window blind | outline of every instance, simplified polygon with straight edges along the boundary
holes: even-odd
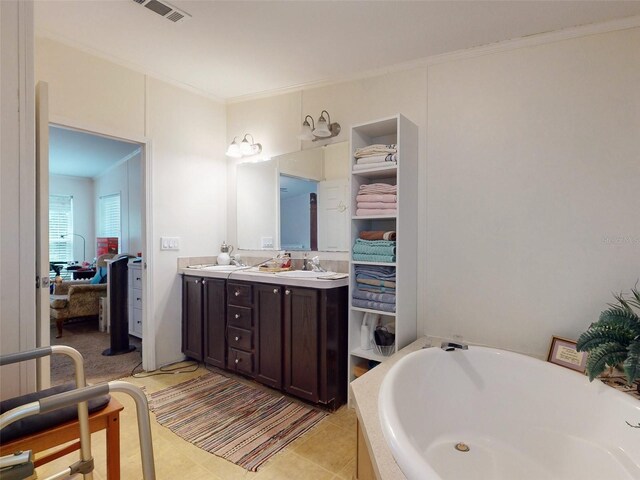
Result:
[[[99,236],[104,237],[118,237],[118,244],[121,245],[121,197],[119,193],[99,197]]]
[[[55,262],[68,262],[73,260],[73,197],[62,195],[50,195],[49,200],[49,260]]]

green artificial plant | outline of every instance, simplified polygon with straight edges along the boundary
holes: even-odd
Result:
[[[617,367],[621,364],[629,384],[640,378],[640,319],[636,310],[640,309],[640,292],[636,287],[631,290],[631,295],[626,296],[622,293],[614,294],[617,304],[610,304],[608,309],[602,312],[598,321],[591,324],[588,330],[579,337],[577,344],[577,350],[589,353],[586,369],[591,381],[599,375],[608,367]]]

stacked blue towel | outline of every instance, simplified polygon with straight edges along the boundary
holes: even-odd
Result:
[[[352,305],[357,307],[390,312],[395,312],[396,306],[395,287],[396,271],[395,267],[364,265],[357,265],[354,267],[357,288],[353,291]]]

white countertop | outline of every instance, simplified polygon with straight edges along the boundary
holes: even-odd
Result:
[[[378,399],[380,386],[387,372],[398,360],[430,343],[426,337],[422,337],[402,349],[387,360],[352,382],[350,387],[355,404],[358,420],[365,437],[370,457],[378,480],[407,480],[395,461],[383,435],[378,412]]]
[[[321,289],[328,289],[346,286],[350,283],[348,277],[333,280],[320,278],[301,278],[281,276],[275,273],[265,272],[260,272],[253,269],[228,271],[213,271],[194,268],[179,268],[177,273],[191,276],[215,278],[231,280],[244,281],[303,287]]]

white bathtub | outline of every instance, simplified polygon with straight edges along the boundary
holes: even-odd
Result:
[[[626,425],[640,423],[640,402],[598,381],[591,382],[576,372],[526,356],[504,351],[472,346],[467,351],[446,352],[438,348],[425,349],[408,355],[390,369],[381,386],[379,400],[379,412],[383,433],[396,461],[408,479],[477,480],[532,480],[553,479],[597,480],[640,479],[640,429]],[[469,447],[469,452],[462,452],[453,447],[461,441]]]

